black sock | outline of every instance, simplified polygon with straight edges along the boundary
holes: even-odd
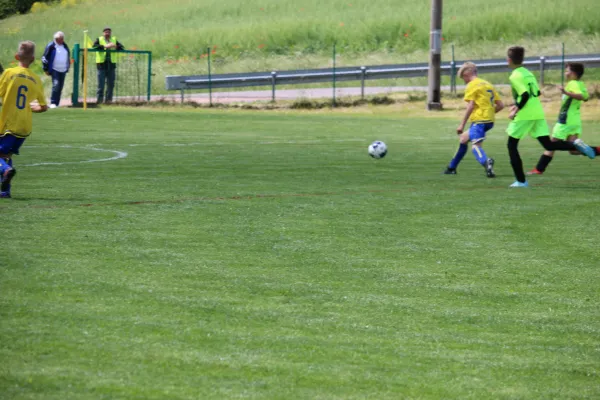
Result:
[[[509,137],[507,145],[509,153],[510,160],[515,176],[518,181],[522,183],[526,182],[525,174],[523,168],[522,159],[521,161],[520,155],[518,151],[518,147],[519,139],[513,138],[514,137]]]
[[[575,149],[575,148],[572,142],[564,141],[563,140],[553,141],[550,140],[549,136],[541,136],[537,138],[540,143],[544,148],[545,150],[550,151],[557,151],[555,150],[563,151],[567,151]]]
[[[552,161],[553,158],[554,157],[543,154],[542,155],[540,158],[536,167],[537,170],[541,172],[544,172],[551,161]]]

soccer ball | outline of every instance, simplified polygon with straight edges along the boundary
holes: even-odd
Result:
[[[385,143],[381,141],[374,141],[368,148],[368,152],[370,156],[376,159],[380,159],[386,156],[387,152],[387,147]]]

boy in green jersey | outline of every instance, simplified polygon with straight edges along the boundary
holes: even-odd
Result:
[[[567,81],[566,87],[560,87],[562,94],[562,102],[557,122],[554,127],[552,134],[552,141],[574,141],[579,138],[582,132],[582,126],[580,112],[581,103],[588,101],[589,95],[584,84],[580,79],[584,73],[584,65],[580,63],[567,63],[565,71],[565,77]],[[540,158],[536,167],[527,173],[529,175],[539,175],[543,174],[550,162],[553,160],[554,151],[545,151]],[[597,156],[600,149],[597,147],[592,147]],[[579,151],[571,151],[572,154],[579,155]]]
[[[528,134],[537,139],[546,151],[564,151],[577,150],[591,158],[596,157],[593,149],[578,139],[573,142],[567,141],[550,141],[548,125],[545,119],[544,110],[539,98],[541,93],[536,78],[530,71],[523,67],[523,63],[525,52],[524,47],[515,46],[508,49],[507,56],[508,65],[513,71],[509,78],[515,103],[510,110],[509,117],[511,121],[507,127],[509,156],[516,180],[510,187],[528,187],[521,158],[518,149],[518,144],[521,139]]]

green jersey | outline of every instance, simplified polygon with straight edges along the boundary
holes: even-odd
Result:
[[[558,119],[558,124],[571,125],[581,125],[581,120],[580,109],[582,101],[573,98],[563,94],[561,107]],[[578,80],[570,80],[565,88],[565,91],[570,93],[583,95],[583,101],[587,101],[589,99],[589,95],[585,86],[584,83]]]
[[[511,84],[512,92],[515,103],[520,103],[523,93],[529,93],[529,98],[525,106],[517,112],[514,121],[529,120],[536,120],[545,119],[544,109],[539,98],[540,94],[539,86],[535,77],[530,71],[523,67],[518,67],[512,73],[509,79]]]

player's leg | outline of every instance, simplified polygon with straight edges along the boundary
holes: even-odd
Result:
[[[469,132],[464,132],[459,135],[459,146],[457,151],[455,155],[444,172],[444,174],[456,174],[457,172],[456,170],[459,164],[464,157],[467,152],[468,146],[467,144],[469,140]]]
[[[596,154],[595,150],[578,138],[574,142],[570,142],[562,140],[554,141],[556,142],[551,141],[547,132],[547,124],[545,120],[537,120],[532,128],[532,132],[531,133],[533,137],[537,138],[541,145],[548,151],[569,151],[576,150],[582,153],[591,159],[595,158]]]
[[[516,180],[510,187],[527,187],[528,185],[525,175],[521,158],[518,150],[518,146],[520,139],[530,132],[531,124],[532,121],[516,121],[512,120],[507,127],[508,140],[507,145],[510,161]]]
[[[535,168],[527,173],[527,175],[540,175],[544,173],[547,167],[552,160],[554,156],[555,150],[545,150],[539,160]],[[568,136],[568,132],[564,129],[564,125],[556,123],[553,129],[552,135],[551,142],[566,141]],[[542,126],[540,131],[538,139],[545,136],[545,131]],[[539,142],[544,146],[545,139],[543,139]]]
[[[8,155],[9,158],[3,158],[3,161],[5,161],[9,168],[2,173],[0,181],[1,181],[0,186],[0,198],[11,198],[11,183],[12,179],[16,174],[16,169],[13,168],[13,163],[12,156]]]
[[[12,166],[12,161],[10,157],[10,154],[0,153],[0,198],[11,198],[10,191],[11,187],[10,183],[15,175],[16,171]]]
[[[477,161],[483,166],[486,171],[486,175],[491,178],[495,177],[495,174],[493,170],[494,160],[488,157],[485,151],[482,146],[483,142],[486,137],[486,132],[490,130],[493,126],[493,123],[486,123],[484,124],[476,124],[472,125],[469,131],[469,137],[472,144],[472,151]]]
[[[14,154],[19,154],[19,150],[25,139],[6,134],[6,135],[0,137],[0,198],[11,198],[11,182],[16,173],[16,169],[13,167],[12,156]]]
[[[552,160],[555,152],[553,151],[546,151],[548,150],[544,151],[538,162],[536,166],[533,170],[527,172],[527,175],[542,175],[545,171]],[[553,142],[557,139],[552,139]]]

